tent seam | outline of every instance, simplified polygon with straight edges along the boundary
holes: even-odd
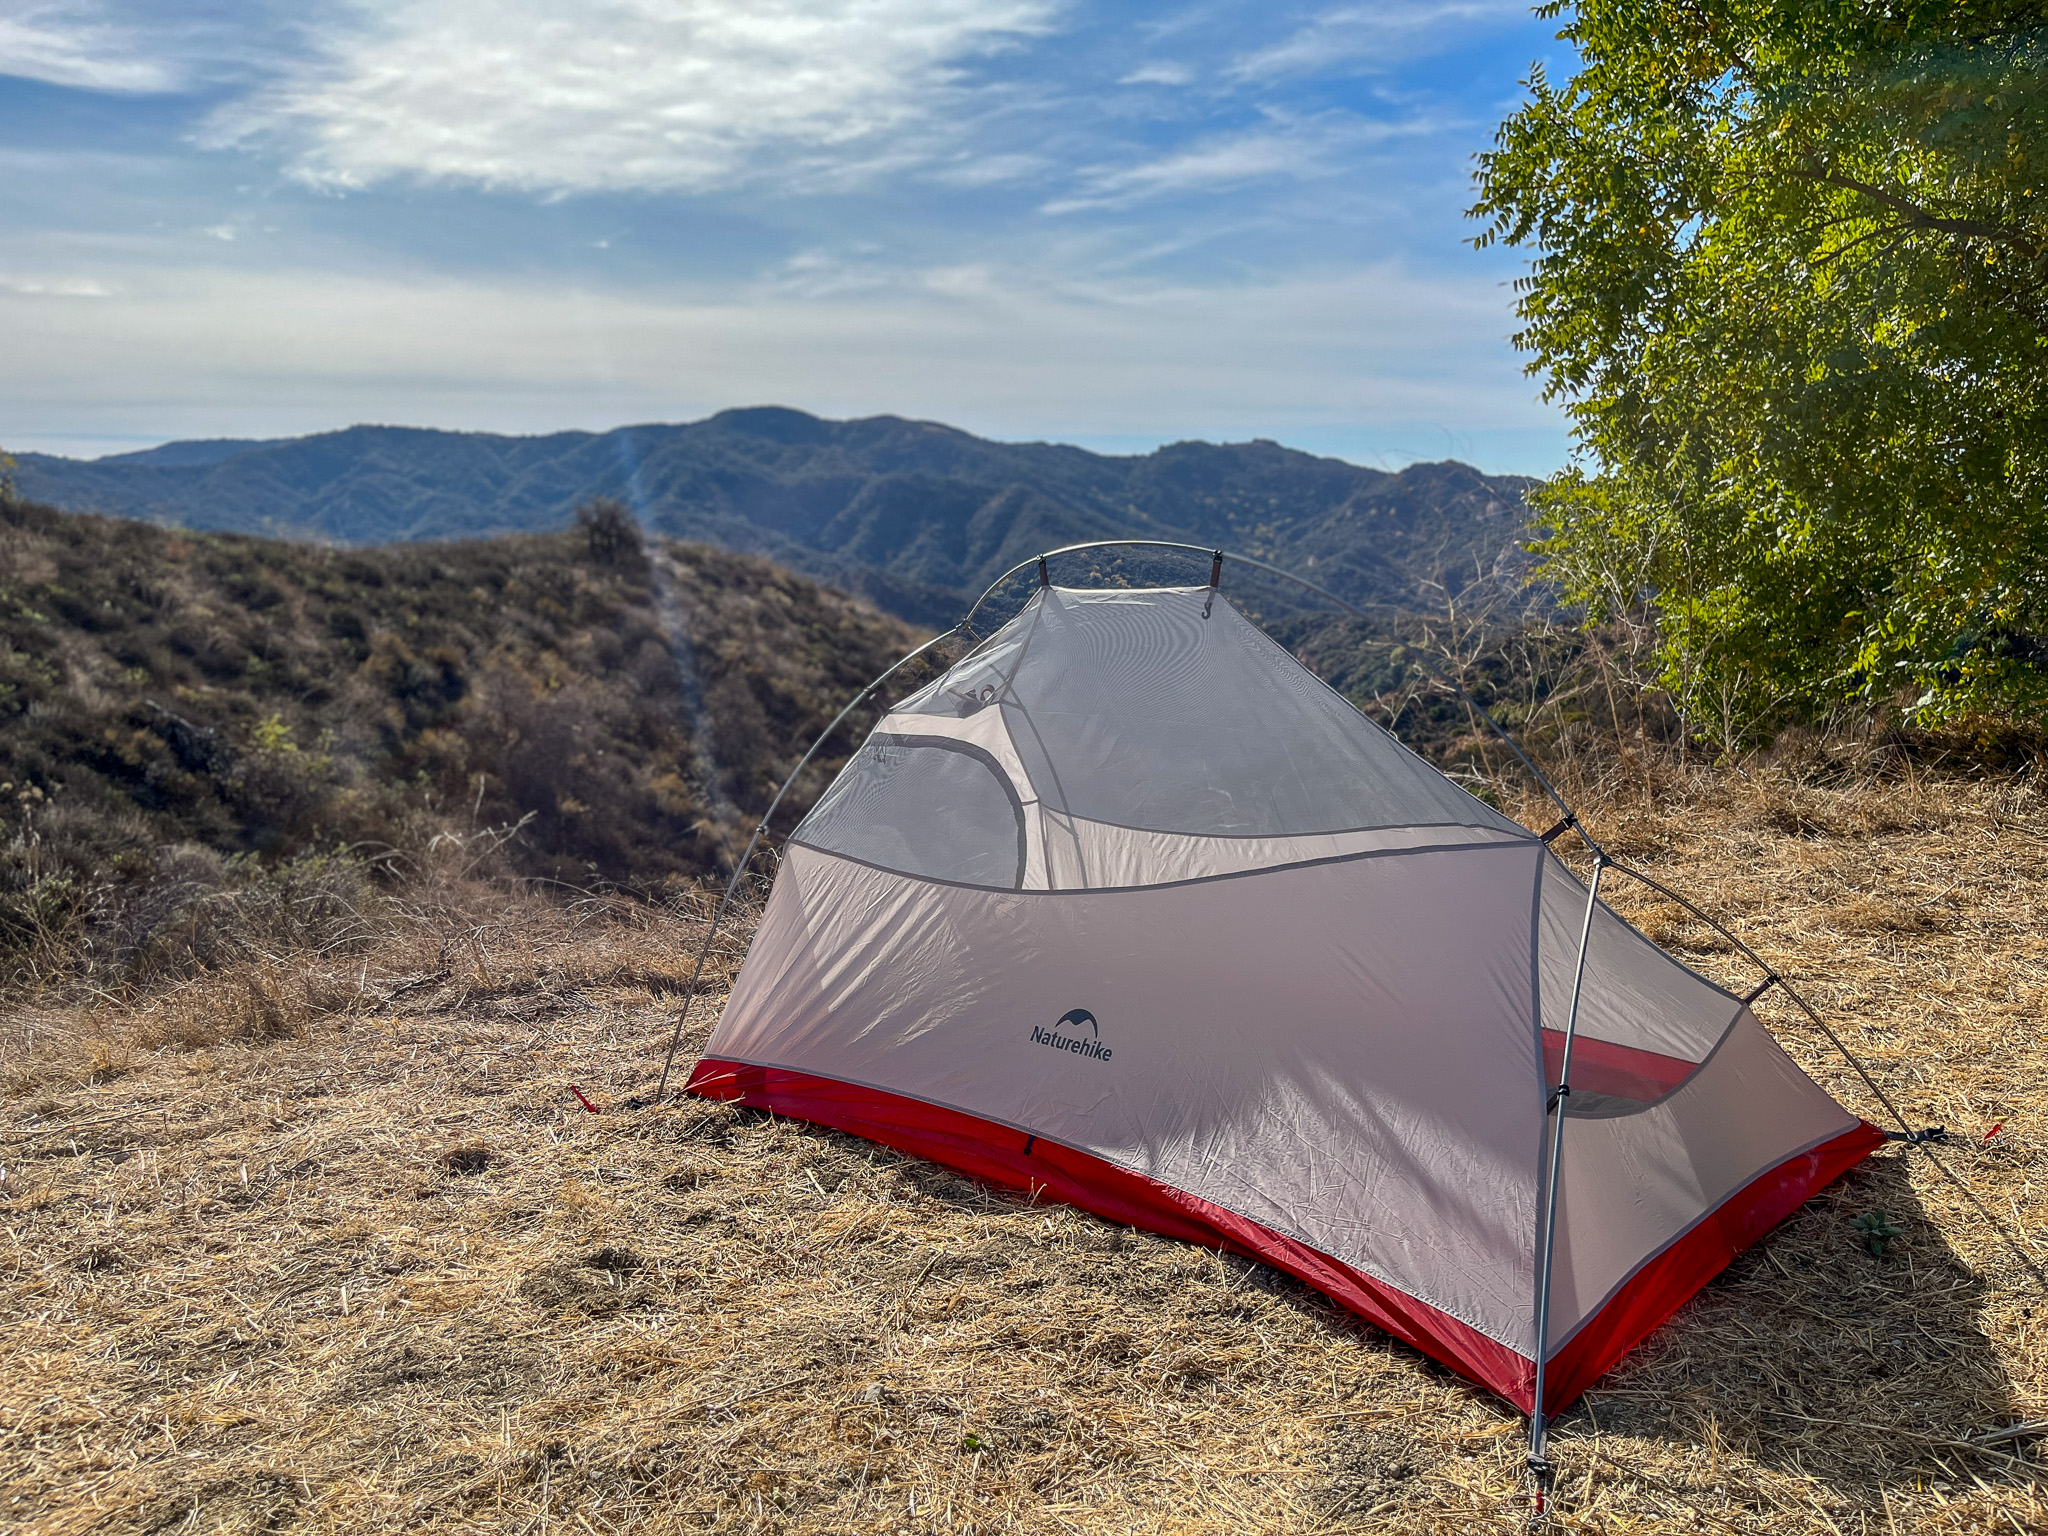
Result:
[[[1493,850],[1514,851],[1524,846],[1516,840],[1439,844],[1413,848],[1375,849],[1151,884],[1081,888],[1024,889],[974,884],[905,872],[805,841],[792,834],[784,846],[797,846],[826,857],[919,884],[988,892],[997,895],[1071,897],[1078,895],[1123,894],[1170,889],[1276,874],[1290,871],[1380,858]]]

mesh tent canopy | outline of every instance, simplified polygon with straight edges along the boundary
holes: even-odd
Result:
[[[1665,954],[1603,903],[1592,906],[1577,1010],[1545,1339],[1535,1338],[1547,1149],[1589,893],[1539,837],[1451,782],[1308,672],[1212,586],[1093,590],[1044,585],[1002,629],[885,716],[794,833],[741,974],[689,1087],[839,1128],[1123,1221],[1254,1255],[1291,1273],[1527,1410],[1543,1360],[1545,1413],[1568,1403],[1735,1254],[1882,1140],[1802,1073],[1741,1001]]]

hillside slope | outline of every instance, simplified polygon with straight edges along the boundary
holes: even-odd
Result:
[[[890,417],[835,422],[780,408],[728,411],[696,423],[519,437],[368,426],[291,440],[188,442],[89,462],[24,453],[17,474],[23,494],[56,505],[190,527],[361,544],[559,529],[579,502],[600,494],[626,500],[655,533],[768,555],[790,568],[830,581],[911,619],[943,627],[1000,571],[1047,548],[1093,539],[1139,536],[1225,546],[1310,574],[1349,599],[1411,606],[1444,580],[1457,587],[1505,564],[1518,569],[1526,478],[1488,476],[1460,463],[1419,464],[1391,474],[1258,441],[1240,444],[1179,443],[1142,456],[1106,456],[1063,445],[994,443],[942,425]]]
[[[913,640],[901,622],[758,559],[700,546],[667,545],[653,567],[637,551],[604,565],[576,535],[551,534],[419,547],[340,550],[220,534],[190,534],[16,503],[0,505],[0,797],[17,819],[14,858],[68,859],[81,879],[115,877],[171,843],[279,857],[340,843],[416,848],[439,832],[526,821],[507,853],[518,871],[586,884],[599,879],[647,888],[720,870],[734,839],[834,711]],[[799,785],[792,813],[826,780]]]

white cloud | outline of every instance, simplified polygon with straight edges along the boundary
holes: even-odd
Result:
[[[969,63],[1050,26],[1054,0],[500,0],[386,0],[322,35],[319,56],[215,119],[214,140],[282,142],[308,178],[347,187],[409,176],[546,192],[629,189],[699,191],[765,179],[770,167],[783,184],[817,185],[927,158],[935,147],[913,139],[962,91]]]
[[[1243,81],[1262,81],[1322,73],[1336,66],[1388,67],[1442,50],[1466,39],[1473,27],[1527,16],[1527,0],[1385,0],[1371,5],[1343,5],[1321,12],[1284,40],[1237,59],[1229,73]]]
[[[196,89],[220,101],[207,144],[246,143],[259,157],[208,156],[169,136],[122,155],[53,135],[0,151],[10,217],[0,220],[0,426],[14,443],[299,433],[361,419],[529,431],[698,415],[742,401],[776,400],[838,416],[897,410],[996,434],[1137,443],[1149,437],[1264,435],[1331,446],[1393,421],[1425,422],[1403,441],[1434,443],[1441,430],[1556,435],[1510,348],[1509,256],[1475,256],[1458,245],[1464,155],[1505,86],[1413,70],[1396,101],[1339,111],[1314,75],[1471,42],[1493,0],[1326,0],[1225,17],[1205,1],[1158,22],[1118,16],[1112,66],[1072,0],[0,0],[0,68],[107,89]],[[681,194],[738,189],[701,207],[675,195],[537,206],[554,194],[604,188]],[[332,188],[398,183],[402,195],[331,200],[269,174],[278,165]],[[867,194],[810,202],[783,193],[850,189]],[[1073,20],[1072,46],[1035,40]]]
[[[32,298],[103,298],[112,295],[112,289],[95,280],[77,277],[24,277],[0,273],[0,293]]]
[[[1122,77],[1117,83],[1124,85],[1155,84],[1169,86],[1178,86],[1191,83],[1196,77],[1194,70],[1183,64],[1168,62],[1155,62],[1143,66]]]
[[[151,46],[143,30],[113,21],[102,6],[75,0],[46,3],[0,0],[0,73],[62,85],[111,92],[146,93],[172,91],[181,87],[185,74],[175,61]]]

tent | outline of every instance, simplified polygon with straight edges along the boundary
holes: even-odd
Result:
[[[1747,1246],[1884,1139],[1808,1079],[1738,997],[1676,962],[1610,909],[1532,832],[1455,785],[1317,679],[1219,592],[1212,586],[1090,591],[1042,584],[1015,619],[885,716],[791,837],[750,951],[689,1088],[841,1130],[1125,1223],[1249,1255],[1283,1270],[1494,1392],[1541,1420],[1566,1405]]]

